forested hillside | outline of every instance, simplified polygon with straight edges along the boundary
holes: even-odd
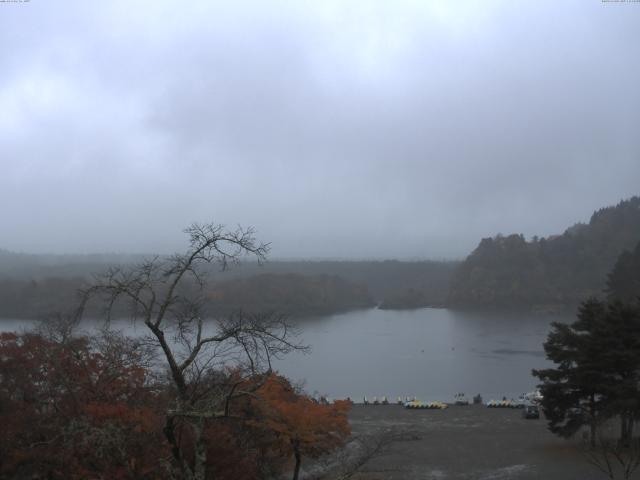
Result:
[[[224,273],[212,272],[218,278],[247,278],[255,275],[268,274],[333,275],[355,283],[365,285],[375,301],[384,303],[405,297],[412,292],[419,296],[422,302],[431,303],[443,303],[447,297],[450,279],[460,262],[454,261],[443,261],[423,260],[419,261],[379,260],[344,261],[336,260],[274,260],[261,265],[251,262],[243,263],[229,271]]]
[[[614,206],[601,209],[593,214],[588,224],[577,224],[569,228],[561,235],[533,239],[529,242],[521,235],[516,234],[483,239],[478,246],[458,268],[451,282],[448,302],[449,306],[470,307],[530,307],[543,310],[552,310],[575,305],[591,295],[602,295],[606,286],[605,281],[620,254],[626,250],[632,250],[640,240],[640,197],[633,197]]]
[[[439,261],[326,261],[276,260],[260,264],[250,261],[241,263],[222,273],[219,266],[211,266],[209,273],[214,289],[211,294],[217,299],[215,313],[225,313],[232,309],[243,308],[248,310],[269,309],[289,314],[310,315],[343,311],[382,303],[390,308],[411,308],[429,305],[442,305],[446,299],[450,279],[458,263]],[[21,254],[0,250],[0,318],[40,318],[51,312],[69,310],[77,300],[76,291],[95,274],[102,272],[110,266],[126,267],[141,261],[144,255],[39,255]]]
[[[606,289],[608,300],[613,301],[620,301],[630,303],[640,301],[640,241],[633,251],[625,250],[619,257],[613,269],[608,276]]]

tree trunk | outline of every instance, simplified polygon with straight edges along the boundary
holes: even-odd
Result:
[[[597,421],[596,416],[595,395],[591,393],[590,398],[590,413],[591,417],[590,428],[590,444],[592,448],[596,448],[596,437]]]
[[[620,445],[625,447],[631,444],[633,428],[633,416],[629,413],[621,413],[621,424],[620,441]]]
[[[195,451],[194,462],[194,474],[193,476],[194,480],[205,480],[206,476],[206,461],[207,457],[206,446],[203,436],[204,424],[204,418],[197,418],[191,422],[194,433],[194,447]]]
[[[294,441],[294,450],[295,464],[293,476],[293,480],[298,480],[299,476],[299,473],[301,465],[301,456],[298,443]]]
[[[190,468],[182,456],[178,442],[178,441],[175,435],[175,427],[174,418],[171,416],[167,416],[165,426],[163,431],[168,442],[171,447],[171,452],[174,459],[180,470],[180,475],[175,478],[190,478],[193,476]]]

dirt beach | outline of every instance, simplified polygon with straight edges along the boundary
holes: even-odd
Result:
[[[545,420],[525,420],[518,409],[495,409],[482,406],[452,406],[444,410],[409,410],[397,405],[354,405],[350,417],[354,434],[368,434],[382,430],[404,431],[415,434],[415,439],[396,442],[390,445],[385,454],[367,463],[366,472],[361,478],[399,480],[445,480],[450,479],[491,480],[512,479],[581,480],[602,479],[607,478],[589,463],[581,446],[581,439],[563,440],[550,433],[547,429]]]

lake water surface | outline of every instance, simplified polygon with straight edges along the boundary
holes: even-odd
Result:
[[[455,393],[464,392],[470,397],[478,393],[486,400],[493,398],[514,397],[534,389],[537,382],[530,374],[532,368],[548,366],[542,347],[552,321],[570,321],[570,317],[459,311],[426,308],[406,311],[369,309],[300,321],[302,342],[312,347],[309,354],[295,353],[275,363],[275,368],[295,381],[305,381],[307,391],[325,394],[332,398],[350,397],[357,401],[375,396],[393,399],[399,396],[415,396],[423,400],[451,401]],[[17,330],[28,324],[22,321],[0,319],[0,331]],[[140,334],[144,327],[118,322],[114,326],[132,334]]]

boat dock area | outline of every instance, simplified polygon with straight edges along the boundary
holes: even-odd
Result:
[[[367,406],[390,405],[399,405],[411,409],[442,409],[450,406],[483,405],[490,408],[521,408],[527,405],[539,403],[542,397],[539,391],[532,391],[534,392],[524,393],[515,398],[507,398],[507,396],[502,396],[497,399],[491,399],[485,402],[481,394],[477,394],[470,399],[463,393],[458,393],[453,396],[450,402],[438,400],[430,400],[424,401],[414,396],[399,396],[392,400],[385,396],[378,397],[376,396],[370,397],[362,396],[360,402],[349,397],[345,399],[354,405]],[[320,403],[331,403],[331,400],[326,397],[322,396],[317,400]]]

